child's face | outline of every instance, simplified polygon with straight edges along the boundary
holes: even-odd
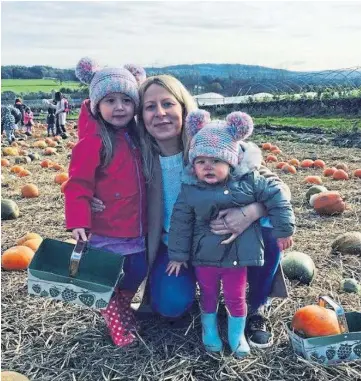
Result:
[[[99,102],[99,111],[105,121],[114,126],[119,128],[127,126],[135,114],[135,106],[131,98],[124,94],[120,93],[110,93]]]
[[[208,157],[204,157],[198,156],[194,161],[194,167],[195,173],[197,177],[200,181],[206,182],[208,184],[216,184],[224,181],[228,177],[230,170],[229,164],[219,159],[215,158]]]

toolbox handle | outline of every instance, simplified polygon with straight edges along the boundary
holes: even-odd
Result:
[[[76,244],[71,255],[70,260],[69,271],[70,277],[74,277],[77,275],[81,258],[84,253],[87,249],[88,243],[88,241],[84,241],[80,239],[79,239]]]
[[[344,310],[342,306],[334,301],[331,297],[327,296],[320,296],[319,298],[319,302],[318,302],[321,307],[326,307],[326,304],[327,305],[331,306],[334,311],[335,311],[338,321],[341,333],[343,334],[349,332],[348,326]]]

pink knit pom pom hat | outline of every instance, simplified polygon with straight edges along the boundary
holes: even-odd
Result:
[[[239,142],[245,139],[251,135],[254,127],[252,118],[248,114],[241,112],[233,112],[227,116],[225,121],[216,120],[211,121],[209,112],[202,110],[197,110],[189,113],[186,119],[185,127],[188,134],[192,138],[190,143],[189,156],[189,161],[192,165],[195,158],[200,156],[217,158],[226,162],[235,167],[239,164],[243,157],[243,151],[240,149]]]
[[[139,105],[139,94],[138,89],[139,87],[138,80],[134,75],[140,75],[145,77],[145,73],[144,69],[135,65],[127,65],[127,67],[112,68],[108,67],[102,68],[93,60],[87,57],[83,57],[77,64],[75,71],[77,78],[84,83],[89,85],[90,108],[94,116],[97,112],[97,107],[100,100],[110,93],[123,93],[131,98],[138,109]]]

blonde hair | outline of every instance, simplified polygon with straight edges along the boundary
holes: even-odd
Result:
[[[147,181],[150,182],[153,176],[154,167],[154,163],[160,151],[155,139],[152,137],[146,129],[144,124],[143,115],[144,97],[147,90],[153,84],[159,85],[169,92],[180,104],[182,108],[182,123],[181,146],[184,151],[184,160],[187,161],[189,145],[189,139],[185,131],[184,126],[185,120],[189,112],[196,110],[197,106],[195,101],[189,92],[179,80],[172,76],[168,75],[159,75],[157,76],[149,77],[141,86],[139,90],[140,100],[140,106],[138,110],[137,121],[137,129],[142,152],[143,166],[143,171]]]

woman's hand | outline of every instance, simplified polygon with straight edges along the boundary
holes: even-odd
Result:
[[[238,207],[221,210],[218,215],[217,218],[211,221],[210,226],[212,233],[217,235],[232,234],[228,239],[221,242],[223,244],[228,244],[232,242],[245,230],[255,221],[265,215],[265,209],[262,204],[258,203],[253,203],[242,207]]]
[[[169,277],[174,271],[176,274],[176,276],[178,276],[182,265],[186,268],[188,268],[188,266],[186,262],[182,262],[170,261],[167,267],[166,272],[168,275]]]
[[[291,237],[279,238],[277,239],[277,243],[280,250],[281,251],[283,251],[287,249],[293,245],[293,240],[292,235]]]
[[[100,212],[104,211],[105,207],[104,203],[99,199],[95,197],[93,197],[91,201],[91,208],[92,212],[97,213],[95,212]]]

